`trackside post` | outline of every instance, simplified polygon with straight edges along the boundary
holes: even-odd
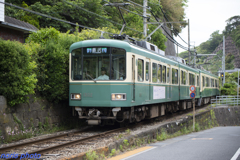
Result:
[[[191,88],[189,88],[191,92],[190,94],[190,98],[192,98],[193,108],[193,131],[195,131],[195,99],[196,93],[195,92],[196,88],[193,84],[192,86],[189,87]]]

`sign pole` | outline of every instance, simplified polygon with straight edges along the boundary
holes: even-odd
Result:
[[[193,131],[195,131],[195,100],[196,92],[195,94],[196,88],[193,84],[192,86],[189,87],[191,88],[189,88],[191,92],[190,94],[190,98],[192,98],[193,108]]]
[[[195,131],[195,98],[193,98],[193,131]]]

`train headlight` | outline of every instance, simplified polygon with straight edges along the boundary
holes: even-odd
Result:
[[[126,94],[124,93],[112,93],[111,98],[113,100],[126,100]]]
[[[81,100],[81,94],[79,93],[73,93],[75,94],[71,94],[71,99],[74,100]]]

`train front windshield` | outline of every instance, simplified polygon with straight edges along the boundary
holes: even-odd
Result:
[[[86,48],[81,48],[73,50],[71,54],[72,58],[71,73],[71,79],[74,80],[101,80],[99,81],[105,80],[103,81],[112,80],[124,80],[126,77],[126,52],[125,50],[120,48],[106,47],[88,47]]]

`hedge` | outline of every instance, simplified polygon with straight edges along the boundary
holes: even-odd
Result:
[[[37,81],[36,76],[36,74],[32,71],[36,68],[36,64],[35,62],[31,60],[31,55],[27,50],[21,43],[14,41],[7,41],[0,39],[0,58],[1,56],[0,65],[0,95],[2,95],[6,97],[9,105],[12,106],[16,104],[22,103],[26,102],[28,98],[27,95],[35,93],[34,92],[35,86]]]

